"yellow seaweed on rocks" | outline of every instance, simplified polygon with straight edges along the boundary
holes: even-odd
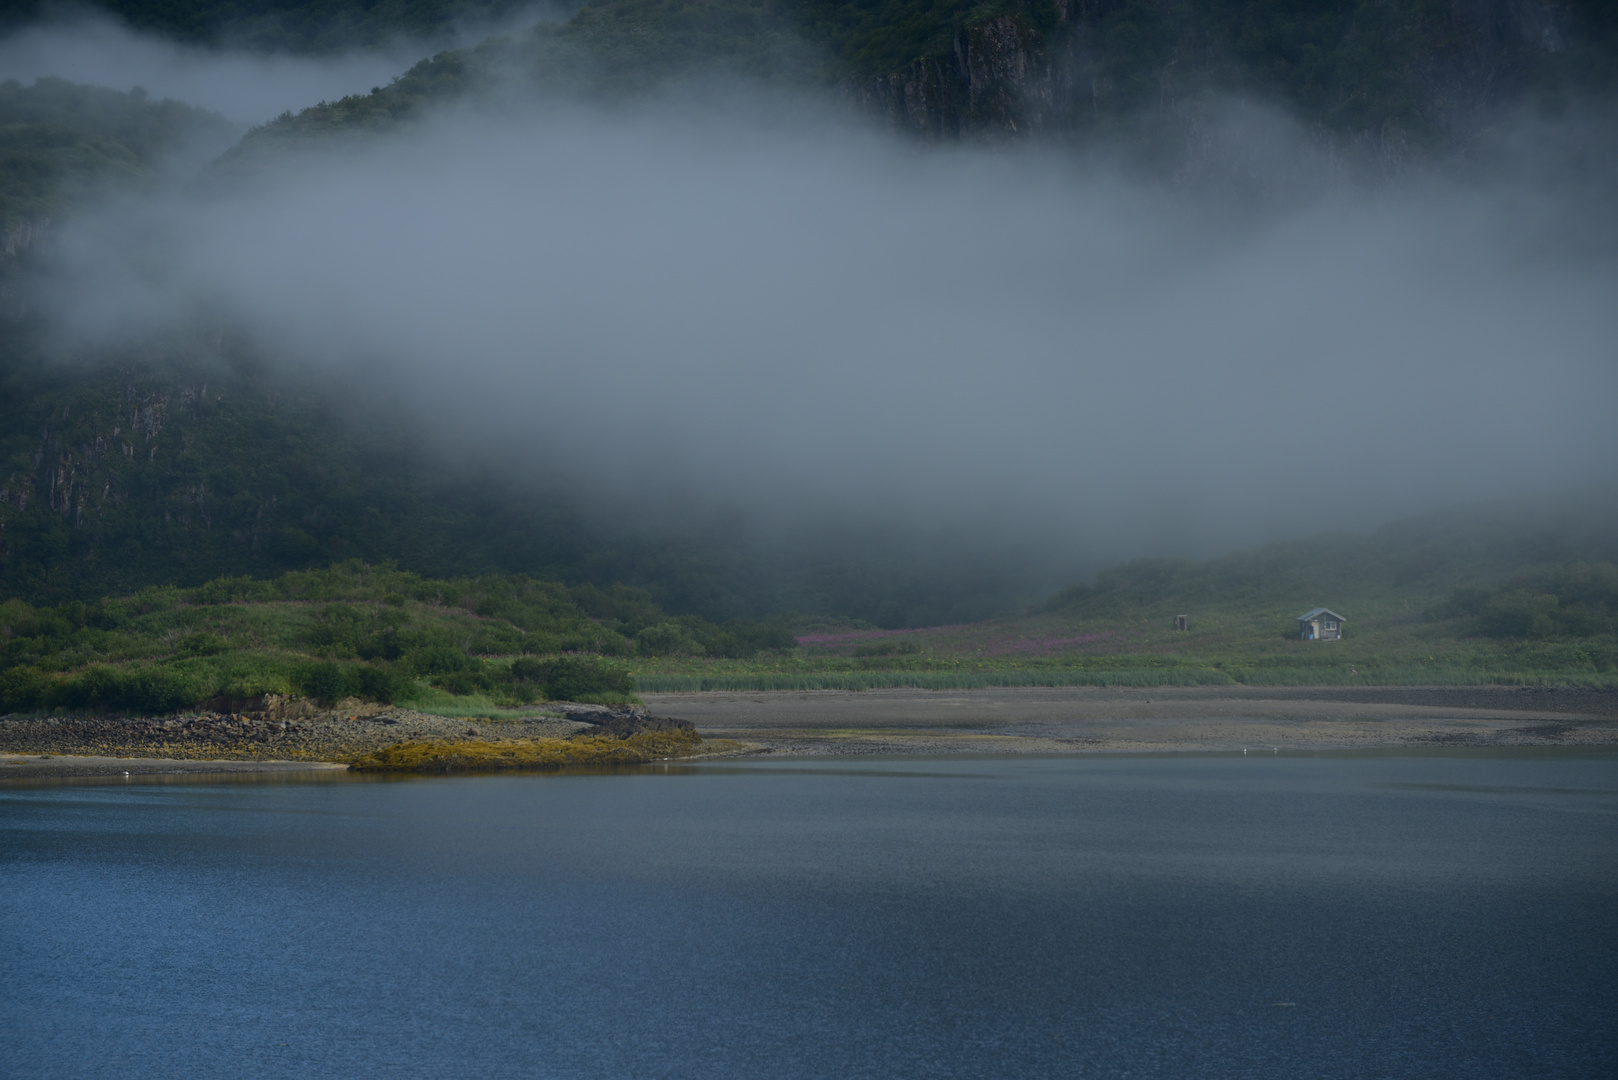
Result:
[[[574,765],[636,763],[689,755],[697,750],[703,740],[692,730],[641,732],[625,738],[597,736],[570,739],[550,738],[529,738],[498,740],[427,740],[398,743],[350,761],[350,769],[361,771],[437,772],[543,768],[555,768]]]

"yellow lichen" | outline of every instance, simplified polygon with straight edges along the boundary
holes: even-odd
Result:
[[[644,732],[624,738],[601,736],[570,739],[546,738],[467,740],[431,740],[402,742],[350,760],[351,769],[365,771],[437,772],[548,768],[578,765],[637,763],[694,754],[703,740],[692,730]]]

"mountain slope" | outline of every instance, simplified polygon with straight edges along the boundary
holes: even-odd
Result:
[[[570,20],[436,56],[407,72],[395,85],[279,120],[253,139],[393,122],[429,103],[523,83],[546,92],[623,95],[697,73],[725,72],[777,84],[827,87],[893,128],[935,138],[1048,133],[1078,138],[1159,133],[1158,142],[1207,135],[1209,95],[1261,98],[1358,152],[1386,161],[1470,138],[1524,102],[1555,109],[1571,99],[1607,98],[1618,79],[1618,15],[1599,1],[1341,0],[1300,6],[1285,0],[1126,0],[921,3],[915,0],[836,4],[821,0],[591,0]]]

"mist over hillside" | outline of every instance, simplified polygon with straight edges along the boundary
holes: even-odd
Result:
[[[1370,113],[1303,116],[1294,91],[1209,73],[1151,106],[1119,100],[1018,143],[900,139],[838,55],[888,62],[762,15],[717,70],[691,76],[724,7],[692,10],[649,67],[606,46],[652,17],[644,7],[591,5],[569,22],[435,58],[373,93],[326,104],[269,124],[189,184],[82,200],[8,270],[9,349],[8,577],[58,587],[134,534],[140,575],[266,572],[352,555],[401,558],[429,573],[533,570],[566,580],[625,580],[651,588],[665,605],[718,618],[798,607],[910,625],[979,616],[1027,601],[1105,565],[1145,555],[1194,557],[1337,527],[1363,529],[1436,506],[1565,488],[1602,489],[1618,444],[1605,413],[1617,394],[1612,125],[1598,87],[1600,27],[1547,53],[1584,57],[1552,111],[1526,105],[1527,68],[1513,60],[1456,143],[1407,116],[1396,144],[1431,151],[1359,154]],[[790,39],[812,59],[785,80],[746,67]],[[1078,11],[1041,41],[1113,25],[1124,7]],[[926,128],[953,139],[998,128],[987,120]],[[139,420],[161,402],[166,430]]]

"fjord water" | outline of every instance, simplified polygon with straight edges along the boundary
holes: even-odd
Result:
[[[0,1071],[9,1076],[887,1077],[1611,1077],[1618,1069],[1618,757],[1571,752],[1494,756],[1195,756],[735,762],[602,775],[11,786],[0,790]]]

